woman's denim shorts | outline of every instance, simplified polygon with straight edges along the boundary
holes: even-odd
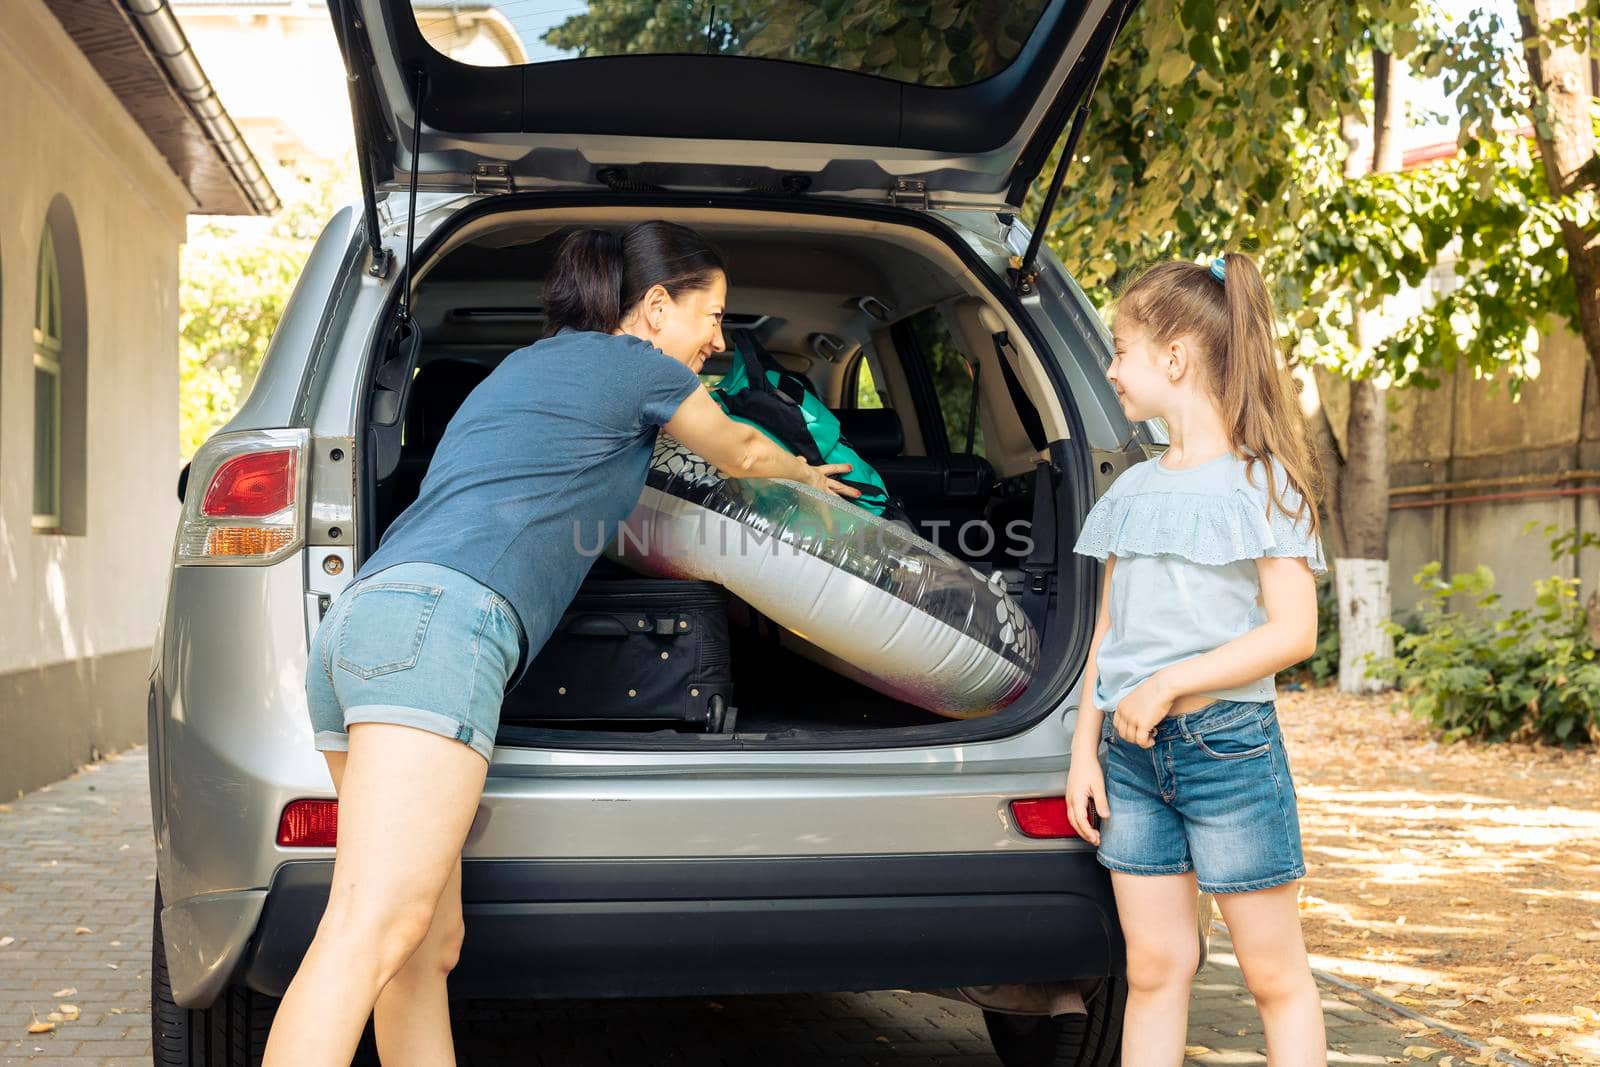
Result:
[[[1218,700],[1191,713],[1165,719],[1156,727],[1154,747],[1145,749],[1117,736],[1108,711],[1101,734],[1108,747],[1105,764],[1106,797],[1111,813],[1101,819],[1098,861],[1110,870],[1139,875],[1177,874],[1195,870],[1200,890],[1216,894],[1264,889],[1300,878],[1305,874],[1294,785],[1273,702]]]
[[[311,643],[305,684],[316,750],[348,751],[348,725],[361,722],[380,722],[410,726],[464,742],[489,761],[497,731],[505,684],[519,662],[521,635],[515,612],[500,594],[459,572],[437,564],[412,562],[395,565],[356,580],[338,595],[319,625]]]

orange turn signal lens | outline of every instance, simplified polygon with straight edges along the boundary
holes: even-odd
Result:
[[[269,555],[287,546],[293,538],[293,531],[284,527],[213,527],[206,532],[206,555],[220,557]]]

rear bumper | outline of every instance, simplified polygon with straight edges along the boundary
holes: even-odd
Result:
[[[460,962],[450,978],[451,996],[491,998],[622,997],[919,988],[1096,978],[1124,971],[1124,951],[1107,874],[1090,851],[757,859],[597,861],[467,860],[462,871],[467,934]],[[235,981],[281,997],[309,945],[325,908],[332,862],[304,860],[280,867]]]

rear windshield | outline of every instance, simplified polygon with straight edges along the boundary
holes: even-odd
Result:
[[[999,73],[1017,56],[1049,0],[750,0],[716,3],[663,0],[594,0],[584,3],[555,0],[412,0],[412,10],[422,35],[436,50],[462,63],[479,66],[507,66],[586,57],[628,54],[718,54],[795,61],[924,85],[952,87],[973,83]]]

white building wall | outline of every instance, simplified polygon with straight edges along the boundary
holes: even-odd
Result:
[[[18,720],[46,711],[3,706],[18,699],[3,679],[18,672],[77,660],[82,675],[99,658],[149,650],[163,593],[178,507],[174,492],[178,466],[178,256],[191,199],[175,175],[52,15],[38,0],[8,0],[0,9],[0,122],[7,144],[0,156],[0,747],[18,738]],[[87,528],[83,536],[36,534],[32,529],[34,394],[32,346],[37,256],[46,213],[58,193],[70,203],[82,249],[87,312]]]

